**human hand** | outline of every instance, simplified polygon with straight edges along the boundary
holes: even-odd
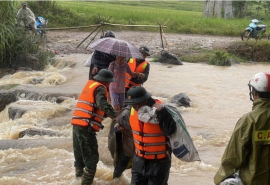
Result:
[[[125,128],[122,126],[118,124],[116,126],[119,131],[124,131]]]
[[[92,75],[96,75],[98,71],[98,68],[96,67],[94,67],[92,71]]]
[[[139,73],[135,72],[133,72],[131,76],[133,78],[137,77]]]
[[[154,107],[158,110],[156,111],[160,111],[163,107],[163,105],[158,103],[156,103],[151,107]]]
[[[107,102],[111,104],[111,98],[110,96],[107,98]]]
[[[144,77],[145,79],[145,74],[141,73],[140,74],[139,72],[138,77],[143,79]]]
[[[125,128],[117,123],[114,127],[114,128],[116,132],[121,131],[121,133],[124,129]]]

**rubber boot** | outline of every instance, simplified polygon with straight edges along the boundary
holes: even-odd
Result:
[[[81,185],[91,185],[93,182],[96,171],[97,170],[91,170],[85,167],[81,182]]]
[[[75,172],[76,178],[81,177],[82,177],[84,172],[83,168],[81,168],[75,167]]]

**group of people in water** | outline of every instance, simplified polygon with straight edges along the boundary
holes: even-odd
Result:
[[[172,116],[161,101],[153,99],[151,94],[141,85],[147,80],[150,68],[150,64],[145,58],[150,55],[149,49],[145,45],[139,48],[143,59],[132,58],[128,59],[122,56],[114,56],[98,51],[94,51],[89,73],[89,79],[79,97],[73,115],[71,122],[73,126],[73,144],[75,161],[74,164],[76,177],[81,178],[81,185],[92,184],[95,176],[98,160],[99,162],[98,143],[96,137],[96,133],[103,128],[102,122],[107,116],[112,119],[114,138],[118,144],[115,150],[117,156],[112,154],[115,161],[113,178],[119,178],[125,169],[131,166],[132,170],[131,185],[168,185],[169,173],[171,165],[171,149],[168,143],[168,136],[172,135],[176,130],[176,123]],[[269,143],[270,139],[270,73],[259,72],[248,82],[250,98],[253,102],[252,111],[244,115],[237,123],[234,131],[222,158],[221,165],[214,178],[214,184],[225,185],[231,183],[238,184],[251,185],[256,184],[269,185],[270,166],[267,161],[270,157]],[[112,31],[108,31],[104,37],[115,37]]]
[[[155,184],[160,182],[167,183],[169,175],[170,164],[169,149],[166,143],[166,137],[165,133],[169,134],[173,133],[176,126],[173,119],[166,119],[170,115],[162,108],[162,104],[151,98],[151,94],[144,89],[142,85],[148,78],[150,68],[150,64],[145,58],[150,55],[149,49],[145,46],[141,46],[139,50],[142,56],[141,58],[131,58],[127,59],[123,56],[115,56],[95,50],[93,54],[89,74],[89,79],[78,99],[71,123],[73,126],[73,140],[75,163],[74,162],[76,177],[82,177],[82,184],[91,184],[94,178],[98,161],[99,161],[98,146],[96,136],[96,132],[103,128],[102,121],[104,118],[109,117],[116,121],[113,129],[117,145],[115,148],[115,168],[113,178],[120,177],[132,159],[132,182],[136,184],[144,182],[151,182]],[[143,128],[138,127],[138,122],[140,122],[136,113],[141,106],[149,106],[154,108],[161,119],[170,124],[164,124],[163,132],[158,124],[143,123]],[[116,37],[112,31],[107,31],[104,37]],[[134,143],[133,137],[138,136],[137,140],[140,144]],[[139,157],[133,158],[134,152]],[[130,143],[125,144],[128,140]],[[157,162],[160,165],[156,166]],[[145,169],[143,172],[141,168]]]
[[[171,165],[171,149],[168,143],[168,136],[172,135],[176,130],[176,122],[161,101],[152,98],[151,94],[141,85],[148,80],[150,68],[150,64],[146,59],[150,54],[150,50],[145,46],[141,46],[139,49],[143,58],[127,58],[123,56],[115,56],[95,50],[93,54],[89,72],[89,78],[78,99],[71,121],[73,128],[73,145],[75,162],[74,163],[76,177],[81,178],[81,185],[89,185],[93,183],[99,159],[98,146],[96,133],[104,127],[102,121],[108,117],[112,119],[112,126],[110,132],[114,134],[113,138],[117,144],[111,153],[114,158],[114,168],[113,178],[119,178],[127,167],[132,167],[131,185],[168,185],[169,173]],[[253,103],[252,111],[242,116],[237,123],[227,146],[222,157],[220,167],[214,177],[214,183],[218,185],[227,185],[231,184],[248,185],[270,185],[270,166],[269,162],[270,156],[270,73],[264,72],[260,72],[255,74],[248,83],[250,99]],[[32,11],[28,8],[26,3],[22,3],[22,8],[18,11],[16,19],[18,24],[36,29],[35,16]],[[116,37],[112,31],[107,31],[104,37]]]

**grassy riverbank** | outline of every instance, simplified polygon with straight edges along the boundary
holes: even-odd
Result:
[[[84,26],[95,25],[104,22],[113,24],[132,25],[127,27],[123,26],[105,26],[103,30],[126,30],[149,31],[159,32],[159,25],[164,25],[164,33],[173,33],[196,34],[205,35],[226,36],[230,36],[239,38],[238,42],[234,45],[238,47],[229,47],[225,50],[231,54],[247,60],[257,61],[257,59],[265,61],[269,61],[270,57],[268,53],[270,44],[263,38],[264,42],[243,42],[239,39],[241,34],[253,18],[259,18],[260,13],[257,17],[248,17],[241,19],[233,19],[207,18],[203,17],[204,1],[40,1],[36,2],[32,1],[28,3],[30,8],[32,9],[36,16],[40,15],[50,20],[47,28],[62,29],[66,30],[68,26],[83,31],[93,31],[95,27],[81,28],[77,27]],[[204,61],[209,61],[209,59],[214,52],[227,60],[227,54],[213,51],[201,51],[202,55],[198,57],[182,55],[182,59],[189,62]],[[270,24],[269,18],[263,21],[264,24]],[[157,25],[155,27],[139,26],[140,25]],[[244,53],[251,53],[249,56]],[[215,60],[220,61],[219,57]],[[266,35],[269,34],[267,30]]]
[[[193,62],[205,60],[205,61],[214,60],[211,64],[224,65],[220,63],[221,59],[226,61],[232,58],[231,55],[238,61],[267,61],[270,59],[268,49],[270,45],[267,41],[253,42],[242,42],[240,39],[240,35],[249,24],[251,19],[257,17],[249,17],[242,19],[233,19],[207,18],[203,17],[204,1],[142,1],[126,2],[118,1],[96,2],[85,2],[71,1],[69,2],[57,2],[58,6],[67,10],[80,17],[79,21],[75,23],[78,26],[83,26],[100,23],[102,21],[114,24],[133,25],[165,25],[164,32],[171,33],[197,34],[206,35],[232,36],[239,37],[239,42],[235,42],[235,47],[230,47],[226,49],[229,54],[223,53],[221,58],[219,51],[207,52],[202,50],[202,54],[198,57],[182,55],[180,58],[186,61]],[[159,31],[159,28],[139,27],[123,27],[115,26],[106,29],[118,30],[116,29],[122,29],[148,31]],[[265,20],[264,24],[270,24],[270,22]],[[67,19],[65,23],[66,23],[72,19]],[[73,26],[71,22],[69,26]],[[267,31],[265,35],[269,35]],[[246,53],[251,53],[247,55]]]
[[[57,1],[55,8],[63,9],[56,15],[53,15],[49,10],[46,16],[50,19],[49,27],[71,27],[92,25],[100,23],[101,21],[105,21],[109,23],[129,25],[166,25],[163,31],[173,33],[200,34],[234,36],[239,36],[243,30],[250,24],[251,17],[243,19],[231,19],[209,18],[203,17],[204,1],[130,1],[126,2],[118,1],[98,1],[94,2],[90,1]],[[159,31],[159,28],[139,27],[124,27],[114,26],[112,30],[122,29],[152,31]],[[265,24],[270,24],[270,21],[264,21]]]

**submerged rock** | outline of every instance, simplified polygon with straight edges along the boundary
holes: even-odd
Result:
[[[177,56],[165,50],[162,50],[159,57],[158,56],[157,62],[164,63],[172,64],[177,65],[183,65],[183,64]]]
[[[16,102],[17,101],[16,94],[12,92],[6,92],[4,93],[0,93],[0,112],[4,110],[6,106],[7,105],[13,102]]]
[[[19,138],[23,138],[25,135],[32,136],[38,135],[43,136],[43,135],[54,136],[61,136],[61,134],[55,131],[49,130],[38,129],[32,128],[28,128],[30,129],[27,129],[23,131],[22,130],[19,134]]]
[[[190,101],[191,101],[189,97],[184,93],[180,93],[176,95],[171,99],[171,101],[169,102],[176,104],[178,106],[190,107]]]
[[[26,108],[21,106],[19,106],[21,107],[11,106],[8,108],[8,114],[10,119],[14,120],[22,117],[23,114],[29,110],[27,109]]]

